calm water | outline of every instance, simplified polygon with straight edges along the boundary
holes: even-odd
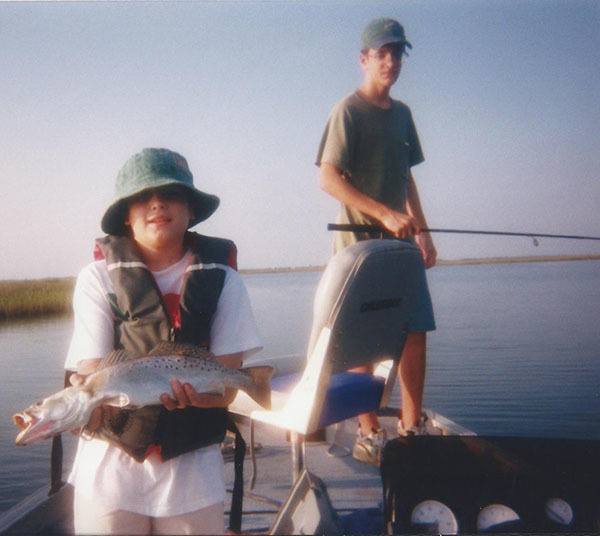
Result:
[[[600,261],[444,267],[430,271],[429,279],[439,329],[430,336],[425,404],[481,434],[572,437],[600,439]],[[47,394],[62,386],[62,366],[71,328],[71,320],[59,319],[50,321],[15,324],[0,327],[3,387],[1,394],[0,443],[0,512],[47,483],[49,470],[49,442],[19,449],[13,445],[15,430],[9,417],[42,394]],[[264,342],[264,356],[304,354],[310,328],[313,296],[320,274],[316,272],[245,276]],[[67,437],[66,451],[72,451],[74,441]]]

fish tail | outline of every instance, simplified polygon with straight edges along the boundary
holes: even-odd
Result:
[[[274,371],[273,367],[267,366],[258,366],[246,369],[245,372],[249,375],[251,380],[250,384],[246,389],[248,395],[264,408],[267,409],[271,409],[271,386],[270,382]]]

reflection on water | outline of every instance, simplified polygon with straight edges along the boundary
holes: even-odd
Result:
[[[443,267],[430,270],[429,277],[438,328],[430,337],[425,404],[481,434],[572,437],[600,439],[600,261]],[[4,384],[0,425],[0,510],[4,510],[48,482],[50,442],[19,448],[13,445],[16,429],[9,420],[12,414],[30,404],[35,398],[61,388],[63,379],[62,367],[71,329],[71,319],[55,319],[45,321],[3,325],[0,330]],[[263,339],[265,356],[298,355],[301,360],[307,346],[312,316],[312,300],[320,275],[317,271],[285,274],[264,274],[245,276],[255,314]],[[73,449],[73,439],[67,436],[67,452]]]

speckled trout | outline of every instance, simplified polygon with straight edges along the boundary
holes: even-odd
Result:
[[[13,416],[13,421],[21,430],[14,441],[19,445],[25,445],[45,439],[64,431],[76,429],[86,425],[93,410],[101,405],[132,409],[161,403],[159,398],[162,393],[171,391],[169,381],[174,378],[183,383],[189,383],[200,393],[224,394],[225,388],[241,389],[263,407],[270,408],[270,379],[274,369],[266,366],[248,368],[244,370],[230,369],[223,366],[208,352],[195,346],[165,342],[160,344],[147,355],[133,357],[122,350],[112,352],[101,361],[96,371],[88,376],[81,385],[68,387],[34,404]]]

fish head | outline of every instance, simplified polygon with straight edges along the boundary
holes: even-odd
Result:
[[[12,419],[15,425],[21,430],[14,441],[18,445],[25,445],[51,437],[61,432],[74,429],[85,425],[88,421],[93,408],[90,403],[92,397],[88,391],[78,386],[66,388],[30,406],[23,411],[14,415]]]

